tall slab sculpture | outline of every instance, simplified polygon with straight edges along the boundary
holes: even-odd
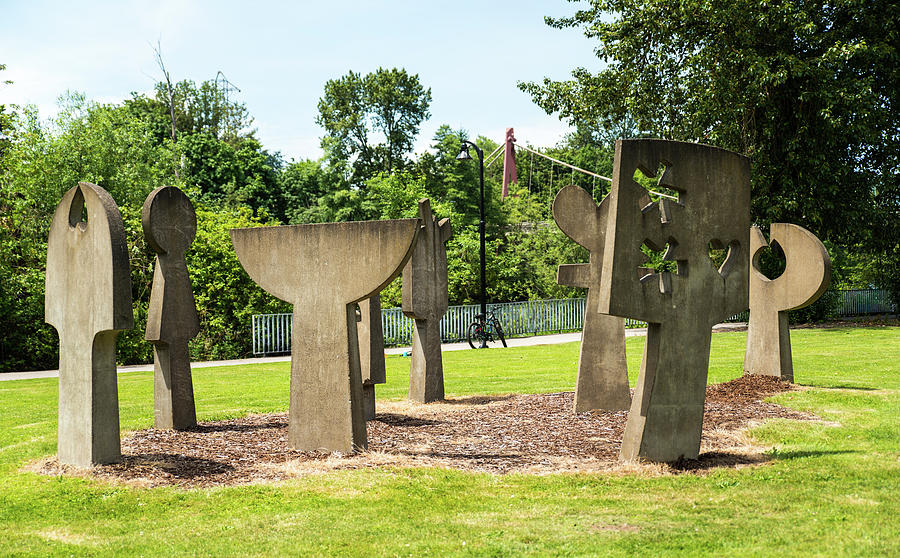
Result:
[[[291,448],[303,451],[323,450],[348,452],[367,445],[356,321],[356,303],[379,292],[400,273],[411,253],[420,224],[418,219],[332,223],[239,229],[231,229],[231,238],[241,264],[255,282],[274,296],[293,304],[292,351],[288,440]]]
[[[188,343],[201,329],[184,254],[192,243],[196,233],[196,214],[190,201],[180,189],[173,187],[161,187],[153,191],[145,201],[142,213],[142,223],[146,243],[157,254],[145,335],[145,339],[154,344],[154,375],[155,427],[159,429],[185,429],[197,426]]]
[[[674,461],[683,458],[697,458],[699,451],[712,325],[747,308],[749,255],[746,244],[749,225],[749,159],[725,150],[697,144],[645,139],[621,140],[616,144],[612,190],[609,195],[606,238],[600,282],[599,310],[604,313],[648,321],[648,333],[638,382],[626,425],[620,456],[622,460]],[[658,167],[665,166],[658,185],[678,192],[678,202],[663,198],[653,203],[645,190],[632,178],[638,169],[648,176],[656,176]],[[666,248],[664,260],[677,262],[677,273],[654,273],[644,268],[643,244],[656,251]],[[728,248],[727,257],[718,270],[710,257],[710,248]]]
[[[580,187],[573,185],[561,189],[554,200],[552,207],[554,219],[562,231],[569,237],[589,251],[590,259],[588,264],[563,264],[558,267],[557,282],[562,285],[588,289],[574,400],[574,412],[597,410],[617,411],[628,409],[631,399],[628,383],[625,349],[624,318],[599,313],[598,299],[609,209],[608,196],[596,204],[589,193]]]
[[[750,230],[750,252],[752,256],[749,291],[750,316],[744,366],[744,373],[774,376],[793,382],[793,369],[788,317],[788,311],[805,307],[816,301],[829,286],[831,277],[831,261],[827,250],[815,235],[798,225],[783,223],[773,223],[770,227],[770,242],[780,246],[785,254],[786,264],[784,272],[778,277],[770,280],[758,270],[758,261],[763,249],[769,245],[760,229],[754,225]]]
[[[405,315],[415,320],[411,353],[410,379],[408,396],[410,400],[425,403],[444,399],[444,388],[440,329],[441,320],[448,308],[448,273],[445,244],[453,234],[449,218],[438,220],[431,213],[429,199],[422,199],[419,203],[419,215],[423,225],[412,256],[403,271],[402,292],[402,310]]]
[[[88,183],[80,183],[65,193],[53,216],[48,239],[46,280],[45,321],[56,328],[59,335],[59,366],[58,457],[60,462],[81,467],[116,462],[120,459],[119,421],[115,354],[118,331],[133,328],[130,268],[122,218],[112,197],[101,187]]]
[[[384,355],[384,338],[380,294],[358,302],[360,310],[360,320],[357,324],[361,374],[362,379],[364,415],[366,420],[373,420],[376,414],[375,399],[375,384],[386,384],[386,373]]]

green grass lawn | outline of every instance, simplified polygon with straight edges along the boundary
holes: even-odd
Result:
[[[900,554],[900,328],[795,330],[792,334],[796,381],[811,388],[774,397],[777,403],[818,414],[825,422],[770,421],[751,431],[759,443],[772,446],[770,463],[757,467],[661,477],[602,474],[572,474],[543,476],[475,474],[449,470],[392,468],[324,473],[276,484],[199,490],[129,488],[76,478],[53,478],[20,471],[24,463],[55,453],[57,381],[51,378],[0,383],[0,555],[356,555],[367,556],[676,555],[881,556]],[[579,344],[450,352],[443,355],[448,395],[555,392],[573,390]],[[194,382],[200,421],[287,409],[289,364],[280,363],[195,369]],[[152,372],[134,372],[118,376],[122,430],[150,427],[153,414]],[[727,381],[741,374],[745,333],[721,333],[713,336],[709,382]],[[379,399],[402,399],[406,395],[409,358],[387,357],[388,385],[376,387]],[[644,338],[630,338],[627,347],[631,379],[634,384]]]

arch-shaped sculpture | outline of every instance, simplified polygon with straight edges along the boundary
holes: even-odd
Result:
[[[574,412],[597,410],[618,411],[628,409],[631,399],[628,382],[623,318],[599,313],[598,304],[600,281],[607,230],[608,195],[597,205],[591,196],[579,186],[571,185],[560,190],[553,202],[552,209],[554,219],[562,232],[589,251],[590,259],[589,264],[561,264],[558,269],[557,280],[558,284],[588,289],[587,294],[574,400]]]
[[[120,460],[119,413],[115,356],[118,331],[133,328],[133,319],[129,260],[122,218],[113,198],[103,188],[83,181],[65,193],[53,216],[48,239],[45,302],[45,319],[59,334],[59,385],[58,458],[61,463],[83,467]],[[88,220],[81,220],[84,212]]]
[[[831,276],[831,260],[826,248],[814,234],[800,226],[786,223],[772,223],[770,227],[770,242],[767,242],[761,230],[755,225],[750,230],[750,247],[752,258],[750,270],[749,296],[750,314],[744,366],[744,373],[774,376],[793,382],[793,368],[788,317],[788,311],[803,308],[815,302],[829,287]],[[776,279],[769,279],[757,269],[761,251],[771,244],[779,244],[785,255],[785,271]]]

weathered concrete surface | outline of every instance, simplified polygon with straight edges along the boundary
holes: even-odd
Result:
[[[418,218],[386,221],[352,222],[237,229],[231,229],[232,241],[241,264],[255,282],[271,294],[294,305],[288,440],[291,448],[308,451],[320,449],[345,452],[367,447],[356,318],[356,302],[378,293],[399,273],[410,256],[420,224]]]
[[[59,384],[58,457],[61,463],[82,467],[119,461],[120,457],[119,423],[115,351],[118,331],[133,328],[133,322],[129,260],[122,218],[112,196],[95,184],[80,183],[65,193],[55,212],[50,228],[47,251],[45,318],[59,333]],[[88,221],[82,221],[83,209]]]
[[[402,310],[405,315],[415,320],[411,353],[410,379],[408,396],[410,400],[425,403],[444,399],[444,388],[440,330],[440,322],[448,307],[448,273],[445,244],[453,234],[449,218],[438,220],[431,213],[429,199],[422,199],[419,203],[419,217],[423,224],[412,255],[403,271],[402,292]]]
[[[604,258],[600,280],[599,311],[615,315],[649,321],[648,335],[636,391],[629,414],[620,455],[621,460],[647,459],[658,462],[697,457],[699,452],[712,325],[747,308],[749,256],[747,242],[750,191],[748,159],[735,153],[703,145],[659,140],[620,140],[616,146]],[[655,176],[659,165],[666,166],[658,185],[679,192],[679,201],[651,202],[646,191],[632,177],[638,168],[647,176]],[[650,273],[643,271],[646,259],[639,248],[643,243],[656,250],[669,246],[663,259],[677,262],[677,273]],[[709,256],[709,247],[729,247],[726,261],[717,270]]]
[[[375,416],[375,384],[386,384],[386,375],[384,353],[384,341],[380,294],[370,298],[359,301],[360,320],[357,324],[358,341],[359,345],[361,374],[363,386],[364,415],[366,420],[373,420]]]
[[[590,264],[564,264],[559,266],[556,280],[559,284],[587,289],[586,307],[574,400],[574,412],[597,410],[618,411],[628,409],[631,399],[628,383],[625,349],[625,324],[623,318],[599,313],[598,299],[605,241],[607,232],[608,195],[597,205],[589,194],[580,187],[572,185],[561,189],[554,200],[552,207],[554,219],[564,233],[590,252]]]
[[[142,222],[145,239],[149,247],[157,255],[145,334],[145,339],[154,344],[154,409],[155,427],[159,429],[185,429],[196,426],[196,417],[188,342],[200,332],[200,324],[184,254],[194,240],[196,232],[196,215],[190,200],[180,189],[173,187],[160,187],[153,191],[145,201],[142,212]]]
[[[760,229],[754,225],[750,230],[750,253],[752,258],[749,292],[750,316],[744,366],[744,373],[775,376],[793,383],[793,369],[788,317],[788,311],[805,307],[816,301],[829,286],[831,277],[831,261],[827,250],[815,235],[798,225],[783,223],[772,223],[770,227],[770,242],[779,245],[785,253],[786,266],[782,275],[770,280],[758,270],[758,261],[763,249],[769,245]]]

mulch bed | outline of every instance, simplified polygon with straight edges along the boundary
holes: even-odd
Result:
[[[145,430],[135,432],[122,441],[123,462],[94,468],[82,474],[111,481],[150,486],[174,485],[189,488],[277,481],[320,471],[385,466],[435,466],[502,474],[516,472],[543,474],[570,471],[615,470],[627,412],[593,412],[576,414],[572,410],[572,392],[554,394],[464,397],[426,406],[402,402],[379,403],[377,418],[367,424],[369,450],[354,454],[294,451],[287,448],[287,414],[256,415],[239,419],[204,423],[189,431]],[[762,401],[767,396],[796,388],[773,377],[746,376],[707,388],[701,458],[665,466],[655,465],[657,472],[696,471],[758,463],[766,460],[758,448],[735,448],[739,432],[752,423],[769,418],[813,420],[814,416]],[[73,473],[71,469],[61,467],[53,458],[35,465],[35,469],[47,474]]]

